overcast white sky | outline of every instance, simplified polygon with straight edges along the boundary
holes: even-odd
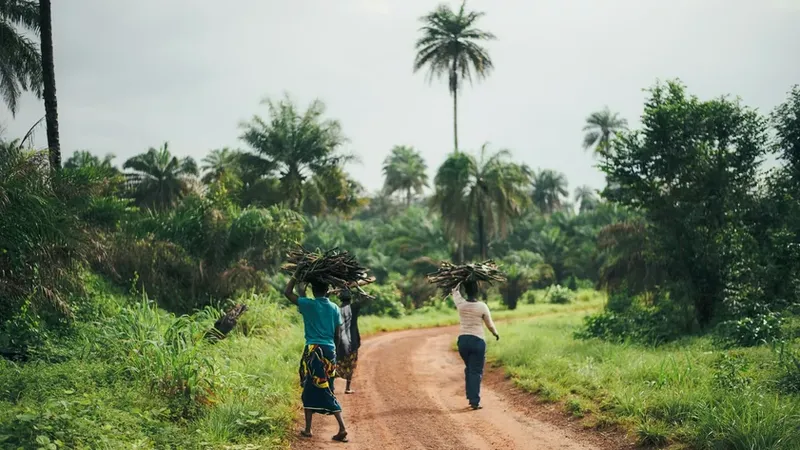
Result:
[[[210,149],[226,146],[240,147],[238,124],[256,113],[267,114],[259,102],[264,96],[279,97],[285,90],[304,105],[315,97],[327,103],[329,116],[340,120],[349,139],[348,149],[363,160],[349,170],[372,191],[382,184],[380,164],[394,144],[412,145],[424,153],[432,173],[452,147],[451,103],[445,81],[427,84],[424,74],[411,73],[419,18],[440,2],[430,0],[54,0],[53,20],[59,112],[64,159],[77,149],[118,155],[117,163],[168,140],[175,153],[201,158]],[[582,124],[587,114],[607,104],[636,124],[644,97],[642,90],[660,79],[680,77],[693,93],[705,98],[731,93],[766,112],[783,100],[791,85],[800,81],[800,0],[471,0],[467,6],[488,13],[480,25],[500,38],[488,45],[497,68],[488,80],[465,89],[460,99],[460,147],[475,150],[484,142],[511,149],[516,157],[535,168],[551,168],[567,173],[571,189],[584,183],[599,188],[604,183],[592,157],[581,150]],[[20,137],[43,113],[43,106],[34,98],[26,97],[15,120],[0,106],[0,123],[5,124],[7,137]],[[47,144],[43,129],[37,135],[36,145]]]

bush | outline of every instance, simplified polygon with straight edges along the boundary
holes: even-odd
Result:
[[[743,317],[739,319],[726,321],[719,324],[717,331],[722,344],[729,347],[749,347],[767,344],[777,341],[781,338],[782,325],[781,314],[773,312],[763,312],[747,317]]]
[[[13,143],[0,143],[0,331],[14,333],[12,337],[5,336],[0,345],[0,354],[22,357],[45,340],[48,328],[65,326],[75,316],[70,300],[82,291],[80,272],[97,249],[92,246],[93,236],[80,218],[92,212],[94,196],[101,203],[99,193],[102,180],[97,172],[65,169],[53,177],[50,172],[47,153],[24,151]]]
[[[624,312],[616,312],[608,310],[584,318],[584,327],[575,333],[575,337],[581,339],[598,338],[613,342],[633,341],[652,345],[656,345],[673,340],[680,336],[680,330],[676,328],[668,315],[655,308],[644,308],[637,305]]]
[[[573,292],[566,288],[559,285],[555,285],[550,289],[549,294],[550,303],[557,304],[567,304],[572,302],[574,298]]]
[[[435,285],[427,282],[424,277],[415,275],[410,272],[404,276],[394,273],[390,274],[388,278],[388,284],[394,285],[402,294],[401,300],[405,308],[410,309],[423,307],[431,302],[435,302],[440,295],[440,293]]]
[[[525,304],[535,304],[538,298],[538,294],[536,291],[530,290],[523,293],[520,299],[521,302]]]
[[[782,391],[791,394],[800,394],[800,353],[796,352],[783,350],[780,357],[782,372],[779,382],[779,385]]]
[[[365,286],[364,290],[371,295],[375,297],[375,299],[367,302],[362,309],[360,314],[364,315],[386,316],[398,318],[405,314],[405,309],[401,301],[401,292],[393,285],[382,285],[373,284]]]
[[[204,278],[199,265],[187,252],[184,248],[171,242],[156,240],[151,237],[140,239],[134,239],[123,236],[119,236],[110,242],[106,260],[96,263],[94,268],[122,286],[131,287],[135,292],[146,293],[157,301],[160,306],[172,312],[189,312],[198,307],[202,307],[209,299],[209,293],[202,284]]]

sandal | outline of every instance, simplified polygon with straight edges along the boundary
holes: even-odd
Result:
[[[300,432],[300,436],[306,438],[311,438],[313,437],[313,433],[309,432],[304,431],[306,430],[301,430]]]
[[[338,434],[332,437],[332,440],[335,441],[344,443],[348,442],[347,435],[348,434],[346,431]]]

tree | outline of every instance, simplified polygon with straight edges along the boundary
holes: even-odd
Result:
[[[776,108],[771,117],[772,121],[777,132],[779,155],[786,163],[796,187],[800,187],[800,85],[795,85],[789,93],[787,100]]]
[[[336,212],[349,216],[366,201],[362,199],[363,187],[349,176],[339,165],[329,167],[314,174],[305,185],[305,200],[303,204],[304,212],[313,216],[330,214]]]
[[[404,191],[406,198],[406,206],[410,206],[414,192],[418,195],[422,194],[424,188],[428,186],[427,166],[421,154],[411,147],[401,146],[397,146],[392,149],[391,153],[385,160],[383,166],[383,172],[385,176],[384,191],[387,195],[391,195],[398,191]]]
[[[0,0],[0,94],[13,116],[17,111],[19,97],[23,91],[31,91],[40,97],[42,93],[42,59],[36,44],[22,34],[19,30],[23,30],[38,33],[40,28],[40,15],[39,6],[35,1],[17,0]]]
[[[503,302],[509,309],[513,310],[517,308],[518,301],[523,294],[530,289],[535,281],[538,281],[536,268],[540,267],[544,262],[541,256],[528,250],[522,250],[511,253],[501,260],[501,266],[507,277],[507,281],[499,286],[499,290],[502,297]]]
[[[221,179],[224,174],[237,174],[240,161],[241,152],[226,148],[212,150],[208,155],[203,158],[201,168],[205,173],[202,180],[205,184],[210,184]]]
[[[745,263],[756,253],[749,216],[757,202],[754,197],[761,161],[770,149],[766,120],[754,110],[726,98],[703,101],[687,94],[684,86],[676,81],[652,87],[642,118],[643,130],[619,135],[613,143],[613,151],[603,152],[600,166],[615,188],[605,194],[622,205],[641,212],[646,222],[652,247],[648,253],[658,258],[658,266],[664,267],[669,276],[656,293],[692,308],[697,322],[704,327],[710,325],[718,313],[723,302],[743,300],[739,295],[749,295],[742,281],[755,266]]]
[[[488,251],[488,236],[493,235],[506,236],[512,218],[518,217],[528,201],[526,189],[530,182],[531,172],[526,166],[507,161],[511,154],[508,150],[501,150],[491,155],[488,151],[488,144],[484,144],[478,158],[472,155],[460,153],[451,155],[440,167],[435,178],[435,193],[432,199],[433,206],[441,213],[443,222],[448,232],[461,246],[463,260],[463,247],[468,242],[471,228],[475,223],[481,257],[486,259]]]
[[[116,157],[112,154],[107,154],[102,160],[88,151],[75,151],[73,155],[64,163],[64,168],[75,169],[86,167],[93,167],[110,170],[115,170],[112,160]]]
[[[453,98],[454,152],[458,152],[458,142],[457,99],[460,87],[465,79],[471,83],[473,70],[478,80],[486,78],[493,68],[493,63],[486,49],[480,46],[479,42],[497,39],[493,34],[474,27],[476,23],[486,13],[465,10],[466,0],[456,12],[446,5],[440,5],[432,12],[419,19],[424,24],[420,30],[423,34],[416,43],[417,54],[414,64],[414,73],[427,66],[429,82],[435,77],[443,77],[446,73],[449,81],[449,90]]]
[[[52,35],[51,0],[39,0],[39,18],[41,38],[41,50],[43,91],[48,145],[51,168],[57,171],[61,166],[61,158],[57,107],[56,84],[54,68],[54,55]]]
[[[174,206],[184,195],[189,188],[190,177],[199,175],[196,163],[191,157],[179,158],[171,154],[166,141],[160,149],[151,148],[145,153],[132,157],[124,163],[123,168],[134,171],[128,174],[130,180],[134,187],[134,197],[139,204],[156,209],[164,210]]]
[[[575,201],[579,206],[579,210],[581,213],[593,210],[597,207],[599,200],[595,189],[585,185],[577,188],[574,195]]]
[[[568,194],[568,184],[566,178],[563,174],[549,169],[545,169],[535,174],[532,181],[532,194],[533,202],[542,213],[547,214],[551,214],[562,207],[564,201]]]
[[[347,161],[348,157],[338,151],[346,140],[341,130],[341,126],[338,121],[324,118],[325,104],[318,100],[313,101],[304,113],[300,113],[290,98],[287,96],[277,103],[267,99],[263,102],[269,107],[270,119],[266,121],[258,116],[254,116],[250,122],[242,125],[244,132],[241,138],[256,152],[243,156],[242,161],[245,171],[250,171],[262,177],[268,177],[277,172],[280,185],[286,204],[295,211],[301,210],[304,199],[304,186],[310,176],[320,174]]]
[[[614,134],[627,129],[627,120],[620,117],[618,113],[612,113],[607,106],[603,110],[590,114],[586,120],[586,124],[582,130],[585,132],[583,145],[584,149],[588,149],[593,148],[594,154],[601,154],[608,149]]]

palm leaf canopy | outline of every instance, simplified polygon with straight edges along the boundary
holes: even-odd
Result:
[[[38,33],[39,29],[39,11],[37,2],[24,0],[0,0],[0,93],[13,116],[17,110],[19,97],[23,91],[31,91],[40,97],[42,92],[42,63],[37,42],[26,37],[21,31],[25,30]]]
[[[493,63],[486,49],[477,42],[497,39],[493,34],[476,28],[475,24],[485,13],[466,10],[464,1],[458,11],[454,11],[447,5],[440,5],[431,13],[419,19],[424,24],[420,29],[422,35],[416,43],[417,54],[414,64],[415,72],[427,67],[429,80],[446,74],[449,80],[451,93],[457,92],[461,81],[465,79],[472,82],[472,70],[479,79],[485,78],[493,68]]]
[[[529,201],[525,187],[530,183],[531,171],[524,165],[519,165],[509,161],[511,155],[508,150],[501,150],[494,153],[488,153],[488,145],[484,144],[478,158],[470,154],[463,153],[451,155],[440,168],[435,179],[436,192],[432,200],[437,209],[441,212],[443,222],[449,234],[462,242],[468,241],[473,219],[482,212],[487,235],[506,235],[511,219],[520,215],[522,211]]]
[[[139,203],[156,208],[166,208],[174,205],[178,199],[182,197],[189,186],[188,180],[192,177],[198,175],[198,168],[196,163],[191,157],[179,158],[171,154],[166,142],[160,149],[150,148],[146,153],[135,156],[129,159],[124,163],[123,168],[132,171],[127,174],[129,182],[133,185],[135,191],[134,195]]]

